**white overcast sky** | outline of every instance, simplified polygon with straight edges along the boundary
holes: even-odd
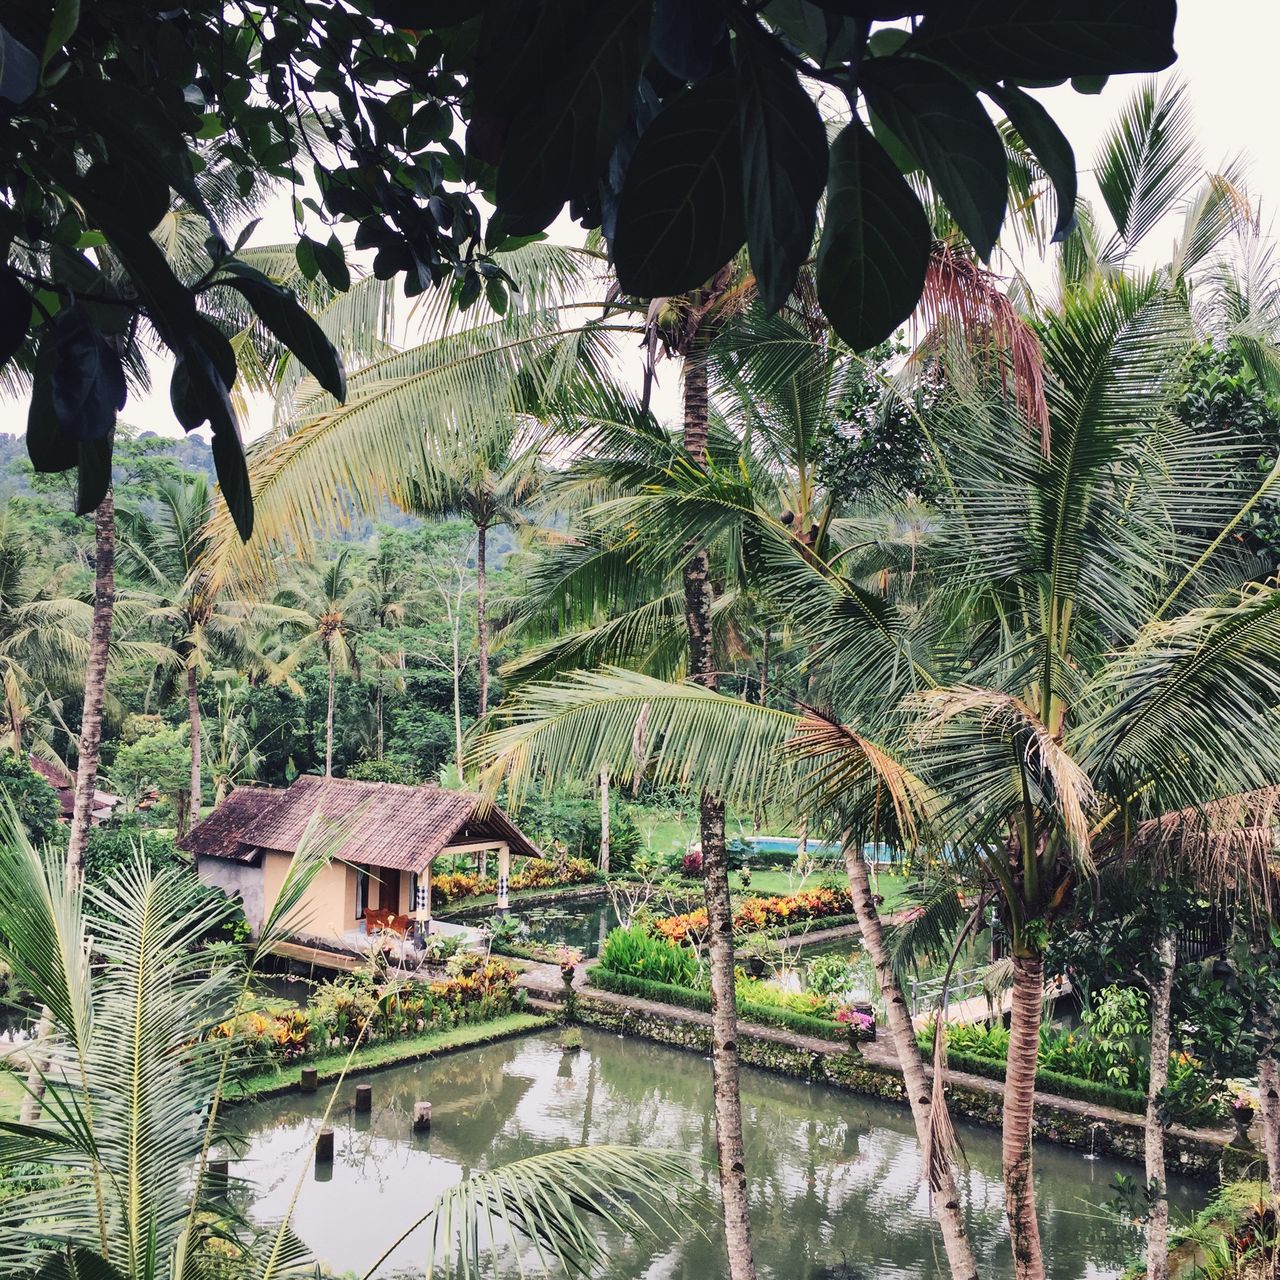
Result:
[[[1176,75],[1186,82],[1206,165],[1211,169],[1237,154],[1247,157],[1248,190],[1266,228],[1280,203],[1280,142],[1276,121],[1280,90],[1280,0],[1181,0],[1176,31],[1177,63],[1166,75]],[[1137,82],[1137,77],[1116,77],[1098,96],[1082,96],[1065,87],[1038,93],[1071,140],[1082,175],[1082,193],[1091,195],[1088,171],[1099,138]],[[163,434],[180,435],[168,405],[168,363],[158,358],[153,365],[153,389],[148,396],[131,399],[122,417],[135,427]],[[267,213],[252,243],[279,243],[293,239],[294,231],[286,200],[279,200]],[[677,370],[663,366],[654,408],[664,417],[673,417],[677,402]],[[25,430],[26,403],[0,399],[0,431],[19,434]],[[261,433],[270,421],[269,407],[255,404],[244,434],[250,439]],[[1158,262],[1169,247],[1169,237],[1156,232],[1144,247],[1150,262]],[[566,220],[551,229],[568,241],[577,230]],[[1040,274],[1032,263],[1025,266],[1034,281]]]

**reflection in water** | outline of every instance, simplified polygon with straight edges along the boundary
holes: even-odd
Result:
[[[559,905],[553,904],[520,912],[519,918],[531,941],[553,944],[562,943],[589,957],[597,956],[609,931],[620,922],[610,899]]]
[[[445,1187],[479,1169],[555,1148],[590,1143],[619,1143],[680,1149],[708,1161],[707,1188],[713,1194],[714,1141],[709,1068],[699,1056],[588,1031],[581,1053],[563,1053],[553,1032],[365,1077],[375,1089],[372,1116],[354,1116],[349,1082],[333,1117],[338,1149],[329,1179],[319,1182],[308,1169],[293,1225],[330,1270],[363,1272]],[[947,1274],[919,1177],[919,1153],[906,1109],[758,1072],[746,1072],[742,1091],[753,1219],[761,1276],[773,1280],[934,1280]],[[1044,1242],[1050,1280],[1085,1280],[1116,1276],[1139,1240],[1101,1207],[1111,1198],[1107,1186],[1120,1167],[1044,1144],[1036,1156]],[[327,1102],[324,1096],[292,1097],[236,1111],[232,1119],[247,1143],[235,1172],[257,1185],[249,1213],[265,1223],[283,1216],[300,1171],[307,1167],[310,1138]],[[960,1182],[985,1277],[1011,1276],[1002,1212],[998,1134],[966,1127],[960,1133],[970,1164]],[[610,1242],[610,1280],[711,1280],[724,1272],[720,1240],[712,1220],[705,1235],[678,1240]],[[423,1267],[426,1238],[410,1238],[383,1267],[381,1275]],[[412,1106],[418,1098],[433,1102],[433,1129],[427,1135],[411,1135]],[[1173,1188],[1176,1207],[1190,1203],[1189,1188]]]

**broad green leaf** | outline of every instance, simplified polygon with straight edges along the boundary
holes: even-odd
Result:
[[[112,477],[112,440],[110,436],[82,441],[78,443],[76,515],[85,515],[96,510],[110,488]]]
[[[316,255],[316,242],[309,237],[304,235],[299,240],[295,249],[295,255],[298,266],[304,278],[310,281],[314,281],[319,273],[319,266]]]
[[[16,104],[24,102],[32,96],[38,86],[39,78],[39,64],[33,52],[9,33],[4,27],[0,25],[0,99]]]
[[[321,386],[340,402],[345,399],[346,379],[340,356],[315,320],[310,317],[291,291],[275,284],[267,276],[243,263],[232,261],[224,264],[225,274],[218,276],[211,284],[233,287],[244,296],[264,326],[295,355],[300,362],[316,377]]]
[[[107,438],[126,399],[126,384],[119,355],[96,329],[82,307],[74,306],[60,314],[53,323],[56,346],[52,382],[52,403],[54,412],[64,434],[79,441]]]
[[[593,185],[613,149],[629,113],[645,57],[651,4],[644,0],[563,0],[555,5],[544,5],[530,42],[530,54],[554,59],[555,72],[539,79],[539,96],[517,115],[505,144],[497,181],[497,204],[509,233],[519,236],[543,230],[557,215],[571,194]]]
[[[80,0],[55,0],[54,8],[41,62],[41,70],[47,67],[52,58],[66,43],[74,33],[79,24],[80,16]]]
[[[989,90],[991,97],[1003,108],[1009,121],[1026,143],[1054,185],[1058,210],[1052,240],[1059,243],[1075,228],[1078,179],[1074,155],[1070,143],[1047,111],[1036,99],[1014,86],[1004,86]]]
[[[640,297],[671,296],[700,287],[738,251],[746,237],[742,192],[742,166],[736,81],[731,73],[718,73],[669,101],[640,138],[625,177],[612,248],[622,291]]]
[[[1161,70],[1174,62],[1173,32],[1176,13],[1176,0],[955,0],[928,13],[903,49],[923,55],[962,71],[990,79],[1045,80],[1064,77]]]
[[[344,248],[335,235],[331,235],[327,243],[315,243],[315,257],[320,271],[329,285],[339,292],[345,292],[351,287],[351,278],[349,269],[346,263]]]
[[[32,393],[27,419],[26,441],[28,453],[35,471],[42,473],[63,472],[77,465],[78,454],[75,441],[64,434],[54,409],[53,400],[53,375],[55,359],[55,337],[47,329],[40,337],[34,370]]]
[[[726,35],[725,15],[715,5],[690,3],[686,0],[655,0],[650,44],[652,53],[662,66],[680,81],[693,82],[700,80],[715,68],[720,46]]]
[[[866,350],[890,336],[896,327],[908,318],[919,299],[929,261],[932,234],[923,208],[897,168],[861,122],[856,120],[845,127],[832,146],[826,215],[818,253],[817,282],[819,301],[837,333],[856,351]]]
[[[859,82],[871,109],[917,158],[960,227],[983,260],[989,258],[1004,218],[1007,196],[1006,156],[998,133],[976,95],[945,69],[916,58],[891,57],[870,59],[862,69]]]
[[[15,275],[8,268],[0,267],[0,368],[9,361],[25,339],[33,308],[30,296]]]
[[[747,240],[763,306],[769,314],[779,309],[790,295],[801,266],[810,254],[816,223],[817,202],[825,184],[828,154],[825,128],[814,103],[802,87],[794,70],[780,59],[772,47],[754,38],[739,38],[735,50],[742,148]]]
[[[253,532],[253,512],[251,488],[242,447],[238,436],[225,432],[214,434],[211,446],[220,488],[241,539],[247,542]]]

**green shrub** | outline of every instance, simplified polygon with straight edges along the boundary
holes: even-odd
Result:
[[[819,996],[841,997],[853,987],[857,974],[855,967],[850,961],[838,955],[820,955],[809,962],[806,975],[807,988]]]
[[[183,864],[189,865],[189,860],[178,850],[174,839],[171,835],[148,829],[136,814],[92,828],[89,834],[85,857],[85,877],[92,882],[104,881],[123,867],[132,865],[139,850],[153,870]]]
[[[634,924],[627,928],[614,928],[607,937],[600,958],[601,965],[613,972],[669,985],[694,988],[704,984],[702,967],[693,949],[650,935],[641,925]]]
[[[30,841],[37,847],[55,841],[61,844],[63,832],[59,822],[61,807],[57,792],[43,777],[30,768],[26,760],[10,751],[0,751],[0,792],[6,794],[13,805]]]
[[[791,992],[766,981],[739,976],[736,983],[737,998],[740,1005],[747,1004],[785,1010],[811,1017],[833,1021],[839,1004],[836,1000],[810,992]]]
[[[600,964],[588,969],[588,981],[603,990],[669,1005],[705,1012],[711,1011],[711,997],[708,991],[660,983],[612,971]],[[778,1006],[752,1003],[739,998],[737,1002],[738,1014],[742,1020],[781,1028],[805,1035],[842,1042],[848,1038],[845,1028],[832,1020],[813,1017]]]
[[[409,766],[396,760],[383,758],[363,760],[353,765],[347,770],[345,775],[348,779],[375,782],[385,782],[409,785],[417,785],[422,781]]]

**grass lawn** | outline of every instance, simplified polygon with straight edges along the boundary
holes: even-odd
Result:
[[[20,1112],[22,1101],[26,1095],[24,1088],[15,1073],[6,1069],[0,1069],[0,1120],[16,1120]]]
[[[550,1025],[551,1020],[541,1014],[513,1013],[482,1023],[467,1025],[437,1032],[373,1044],[357,1050],[347,1069],[350,1074],[421,1059],[477,1045]],[[302,1066],[317,1068],[321,1084],[330,1083],[337,1079],[348,1062],[348,1053],[336,1052],[295,1064],[261,1072],[246,1078],[233,1088],[231,1095],[238,1100],[270,1095],[295,1087],[300,1082]]]

